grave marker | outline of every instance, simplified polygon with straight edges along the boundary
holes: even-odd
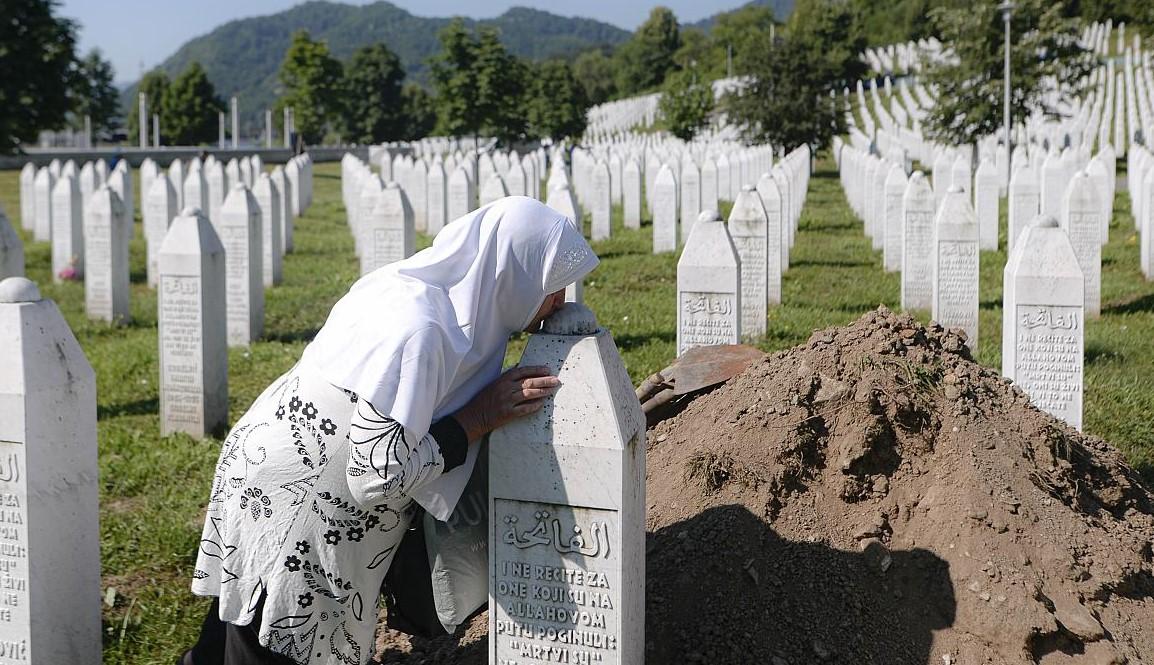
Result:
[[[561,662],[612,665],[638,664],[644,660],[645,421],[623,363],[611,337],[584,306],[568,303],[545,322],[542,333],[530,336],[520,364],[548,366],[564,384],[541,411],[503,426],[491,435],[489,451],[489,636],[489,663]],[[554,615],[566,611],[576,617],[574,623]]]
[[[1028,166],[1021,168],[1015,169],[1010,182],[1008,201],[1008,251],[1012,252],[1017,239],[1025,228],[1040,213],[1040,192],[1036,176],[1033,169]]]
[[[933,256],[932,245],[935,216],[935,195],[922,171],[916,171],[909,179],[903,199],[903,211],[901,285],[901,305],[903,309],[927,309],[932,309]]]
[[[591,235],[593,240],[603,240],[609,238],[611,234],[611,174],[608,165],[603,161],[599,161],[593,166],[592,181],[592,191],[590,196],[591,226]]]
[[[101,580],[95,376],[79,345],[53,301],[42,298],[35,284],[19,276],[0,281],[0,345],[6,357],[0,365],[0,399],[4,415],[0,420],[0,494],[4,527],[0,532],[0,569],[5,570],[0,604],[0,637],[7,663],[101,663]]]
[[[733,242],[717,211],[702,211],[678,262],[677,275],[677,356],[696,346],[739,343],[741,334],[741,271],[740,260]]]
[[[65,175],[58,180],[53,190],[52,201],[52,269],[53,281],[58,283],[68,279],[82,279],[84,275],[84,243],[83,211],[81,205],[81,195],[76,177]]]
[[[9,277],[22,277],[25,273],[25,263],[23,245],[20,235],[12,226],[1,203],[0,205],[0,281]]]
[[[1064,205],[1066,212],[1062,225],[1068,237],[1084,280],[1084,310],[1086,320],[1100,317],[1101,301],[1101,268],[1102,264],[1101,249],[1102,208],[1101,197],[1093,180],[1086,171],[1081,171],[1071,181]]]
[[[160,394],[160,428],[162,436],[181,431],[199,438],[225,428],[228,414],[228,373],[225,251],[212,225],[199,209],[189,207],[172,221],[158,251],[158,319]]]
[[[472,182],[465,166],[460,166],[449,176],[448,193],[448,215],[450,223],[475,209],[472,204],[473,194]]]
[[[979,248],[985,250],[998,250],[999,212],[999,192],[998,173],[993,163],[987,159],[982,161],[977,170],[974,180],[974,204],[979,226]]]
[[[641,173],[639,165],[635,159],[630,158],[623,169],[622,184],[623,214],[625,228],[639,229],[641,224]]]
[[[769,238],[768,217],[760,197],[754,188],[747,185],[742,190],[734,202],[728,221],[728,230],[740,262],[741,298],[741,327],[742,335],[755,338],[764,336],[766,331],[767,306]]]
[[[227,338],[229,346],[247,346],[253,341],[259,339],[263,331],[264,308],[262,236],[258,206],[250,191],[241,183],[237,183],[230,192],[221,208],[221,220],[214,223],[226,257],[226,282]]]
[[[936,216],[933,243],[933,273],[932,318],[946,328],[961,328],[966,333],[968,347],[976,350],[978,334],[979,268],[978,224],[968,193],[959,186],[952,185],[946,192]]]
[[[280,284],[283,279],[283,253],[281,233],[284,227],[281,218],[281,203],[282,197],[268,173],[260,173],[252,190],[261,215],[263,286],[268,287]]]
[[[89,318],[116,323],[125,323],[130,319],[129,296],[129,248],[128,223],[119,196],[107,184],[94,192],[84,216],[84,265],[86,304],[86,311]]]
[[[414,253],[415,235],[415,224],[413,211],[402,188],[395,181],[385,184],[383,191],[376,197],[376,204],[363,222],[363,234],[361,261],[361,274],[363,275],[382,266],[405,259]]]
[[[885,178],[883,196],[883,208],[881,229],[883,237],[883,269],[888,272],[900,271],[902,264],[903,234],[904,216],[903,210],[904,196],[909,182],[902,167],[896,164],[891,166]]]
[[[675,175],[668,164],[663,164],[657,174],[652,198],[653,234],[653,253],[670,252],[677,250],[678,228],[678,187]]]
[[[153,181],[152,186],[146,194],[143,210],[143,221],[146,239],[147,263],[147,277],[149,286],[155,288],[158,283],[158,261],[160,248],[166,236],[171,223],[177,213],[177,200],[175,189],[165,172],[159,172]]]
[[[35,165],[30,161],[25,163],[21,170],[20,177],[20,204],[21,226],[26,232],[35,230],[36,204],[36,191],[35,184],[37,173]]]
[[[427,180],[428,184],[427,191],[428,202],[427,209],[428,218],[427,225],[427,234],[435,237],[448,222],[447,177],[444,165],[440,159],[436,159],[429,168]]]
[[[35,211],[34,240],[45,242],[51,240],[52,220],[52,195],[56,179],[46,166],[37,171],[34,183]]]
[[[782,300],[781,288],[782,284],[782,274],[788,263],[789,248],[787,241],[787,209],[783,192],[778,180],[771,172],[762,175],[757,184],[757,191],[767,217],[767,304],[780,304]]]
[[[1072,245],[1054,217],[1040,217],[1023,232],[1004,270],[1004,307],[1002,340],[1003,374],[1020,385],[1038,408],[1081,430],[1082,420],[1084,328],[1083,307],[1083,278]]]

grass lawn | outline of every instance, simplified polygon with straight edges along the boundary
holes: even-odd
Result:
[[[158,435],[156,296],[145,284],[144,243],[139,221],[131,249],[133,322],[119,329],[85,320],[83,284],[51,284],[49,247],[23,232],[29,275],[60,307],[97,372],[103,583],[106,592],[104,662],[169,665],[195,638],[207,604],[187,592],[206,499],[220,441]],[[1110,243],[1103,251],[1103,317],[1087,325],[1085,429],[1115,442],[1148,477],[1154,479],[1154,301],[1154,283],[1145,282],[1138,268],[1137,238],[1125,193],[1118,193]],[[847,323],[882,302],[896,309],[899,298],[898,274],[882,272],[881,252],[874,252],[845,202],[831,159],[818,161],[783,287],[784,305],[769,310],[768,335],[755,343],[769,351],[802,343],[815,328]],[[359,272],[340,200],[339,165],[317,164],[314,205],[295,225],[296,252],[286,257],[283,284],[267,291],[265,338],[247,350],[230,350],[230,419],[234,422],[269,382],[290,367]],[[593,244],[603,263],[586,281],[585,299],[617,341],[634,383],[668,364],[675,350],[676,256],[651,254],[651,228],[624,230],[619,209],[614,211],[613,238]],[[979,362],[1000,367],[1001,298],[1004,251],[982,254]],[[18,171],[0,171],[0,199],[19,229]],[[515,361],[524,340],[516,340],[509,351]],[[418,247],[428,246],[429,238],[418,237]]]

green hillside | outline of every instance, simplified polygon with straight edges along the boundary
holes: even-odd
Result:
[[[277,14],[234,20],[184,44],[160,66],[173,78],[191,62],[199,60],[222,98],[239,95],[245,135],[258,134],[262,126],[264,109],[272,106],[276,97],[277,73],[294,31],[306,28],[314,38],[326,40],[335,57],[346,59],[359,47],[382,41],[399,56],[411,80],[423,82],[427,73],[427,59],[439,50],[438,33],[452,19],[418,17],[385,1],[359,6],[317,0],[309,1]],[[478,20],[464,19],[467,25],[490,25],[499,29],[504,43],[514,54],[533,59],[570,55],[592,47],[617,44],[629,38],[630,33],[609,24],[590,19],[564,17],[538,10],[516,7],[493,19]],[[135,99],[135,85],[125,90],[124,99]]]

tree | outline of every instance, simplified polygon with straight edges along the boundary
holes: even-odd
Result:
[[[583,88],[587,101],[591,104],[601,104],[613,98],[616,92],[615,79],[612,60],[602,51],[598,49],[583,52],[575,59],[572,67],[574,76]]]
[[[659,104],[659,110],[665,125],[673,135],[685,141],[692,140],[699,130],[708,125],[710,114],[714,106],[714,97],[711,82],[700,78],[694,68],[674,72],[667,77]]]
[[[375,44],[356,50],[344,69],[343,89],[346,101],[342,109],[345,138],[350,141],[361,143],[377,143],[402,139],[406,132],[402,86],[405,74],[398,57],[385,44]]]
[[[442,50],[430,60],[431,75],[437,99],[439,131],[450,136],[477,135],[482,122],[482,110],[470,102],[477,87],[477,78],[474,66],[477,44],[460,19],[455,19],[438,34]]]
[[[198,62],[193,62],[168,87],[164,94],[162,106],[164,110],[163,126],[168,140],[177,145],[196,145],[213,142],[218,136],[218,125],[219,113],[225,109],[223,101],[218,97],[204,70]]]
[[[432,76],[437,95],[441,131],[456,136],[485,134],[506,143],[524,136],[526,127],[524,110],[526,73],[525,64],[508,51],[500,41],[498,32],[490,28],[480,28],[475,35],[468,32],[460,20],[455,20],[440,33],[442,49],[431,61]]]
[[[719,15],[711,31],[712,55],[704,61],[713,66],[705,72],[715,77],[727,76],[727,58],[729,51],[733,54],[735,61],[739,61],[750,50],[760,44],[766,44],[776,33],[776,24],[772,7],[749,4],[735,10]]]
[[[750,74],[746,85],[722,99],[730,119],[742,127],[744,138],[751,143],[769,143],[791,149],[805,143],[815,150],[826,147],[834,135],[845,132],[844,111],[837,96],[830,97],[831,82],[835,75],[823,60],[813,61],[810,49],[798,39],[778,37],[772,44],[768,43],[743,55],[743,70]]]
[[[77,64],[73,87],[73,111],[77,126],[81,126],[85,115],[90,118],[94,132],[112,132],[119,113],[119,94],[113,83],[114,75],[111,63],[103,59],[98,49],[93,49],[86,57]]]
[[[0,21],[0,107],[0,154],[18,151],[20,143],[36,141],[41,130],[58,128],[63,125],[71,105],[69,90],[75,57],[76,27],[74,21],[53,15],[58,3],[53,0],[5,0]]]
[[[925,125],[927,136],[935,141],[949,145],[973,144],[977,139],[995,134],[1002,125],[1004,85],[1004,20],[993,2],[986,1],[955,9],[939,8],[930,13],[950,56],[926,68],[925,81],[935,92],[937,102],[928,115]],[[1022,122],[1035,113],[1057,117],[1059,102],[1081,94],[1085,79],[1096,64],[1091,53],[1079,44],[1079,23],[1063,16],[1061,5],[1045,0],[1018,0],[1010,22],[1013,36],[1010,111],[1016,122]]]
[[[828,145],[833,135],[845,132],[844,110],[838,97],[829,95],[831,90],[838,91],[864,74],[865,67],[859,58],[865,42],[857,28],[853,14],[844,0],[798,0],[784,35],[771,39],[770,33],[763,31],[735,57],[735,72],[748,77],[746,85],[725,97],[724,104],[732,119],[741,126],[746,141],[771,143],[791,149],[805,142],[815,151]]]
[[[589,106],[584,88],[576,79],[569,64],[560,60],[552,60],[539,64],[533,73],[533,82],[528,109],[528,120],[531,133],[539,137],[548,137],[556,141],[568,137],[577,138],[584,132],[586,125],[586,113]]]
[[[161,117],[161,130],[164,137],[170,136],[165,123],[164,100],[166,92],[170,85],[168,75],[164,70],[157,68],[150,71],[143,76],[138,86],[138,93],[142,93],[146,96],[147,107],[146,112],[150,115],[156,114]],[[139,135],[139,105],[136,99],[132,99],[128,105],[127,135],[130,141]],[[145,122],[151,122],[151,118],[147,118]],[[149,141],[153,139],[150,134]]]
[[[400,139],[411,141],[419,140],[431,134],[436,126],[437,116],[433,98],[421,87],[415,84],[405,84],[402,89],[402,104],[403,132]]]
[[[277,116],[286,106],[293,109],[293,123],[296,131],[307,143],[318,143],[323,140],[331,124],[341,118],[343,68],[341,63],[332,56],[325,41],[313,41],[306,30],[295,31],[278,75],[284,91],[276,106]]]
[[[659,6],[652,9],[646,21],[640,26],[631,39],[620,46],[614,55],[618,91],[624,95],[635,94],[656,88],[664,82],[666,74],[675,67],[673,56],[681,46],[680,33],[676,16],[667,8]]]

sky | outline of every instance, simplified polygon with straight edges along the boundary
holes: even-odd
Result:
[[[187,41],[233,19],[276,13],[298,4],[303,0],[63,0],[57,10],[60,15],[77,20],[79,24],[79,49],[82,54],[97,47],[114,66],[116,83],[134,82],[145,71],[159,64]],[[693,22],[720,11],[740,7],[746,0],[589,0],[557,7],[561,3],[536,0],[392,0],[394,4],[420,16],[442,16],[463,15],[475,18],[492,18],[515,5],[532,7],[562,15],[578,15],[603,21],[632,31],[645,19],[651,7],[661,4],[672,9],[682,22]],[[353,0],[350,4],[369,4],[364,0]]]

